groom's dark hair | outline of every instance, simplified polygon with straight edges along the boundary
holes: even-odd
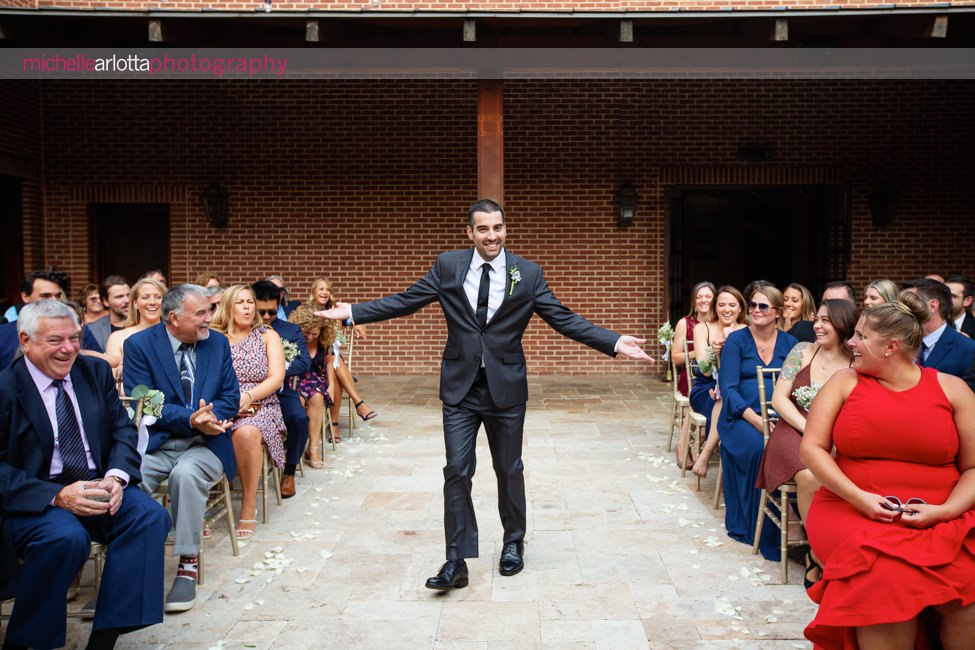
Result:
[[[502,216],[502,223],[506,222],[503,208],[495,201],[488,199],[480,199],[473,204],[472,204],[468,211],[467,223],[468,227],[473,228],[474,224],[474,214],[478,212],[488,213],[496,212],[500,212]]]

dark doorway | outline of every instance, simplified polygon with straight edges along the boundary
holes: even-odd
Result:
[[[671,193],[670,318],[673,323],[690,310],[689,291],[697,282],[708,280],[718,285],[729,284],[741,289],[752,280],[764,279],[781,288],[792,282],[800,282],[818,296],[825,282],[844,276],[848,249],[848,229],[841,189],[833,186],[800,186],[795,187],[677,188]]]
[[[122,275],[132,283],[151,269],[162,269],[168,278],[170,249],[169,208],[167,204],[90,204],[90,213],[95,249],[93,257],[95,264],[93,281],[99,282],[109,275]]]
[[[12,176],[0,175],[0,230],[4,234],[0,245],[0,267],[2,267],[2,284],[0,288],[0,314],[10,306],[20,303],[20,284],[24,274],[23,263],[23,229],[22,186],[21,179]]]

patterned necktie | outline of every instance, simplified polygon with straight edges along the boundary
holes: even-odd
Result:
[[[53,380],[53,385],[57,388],[56,404],[56,416],[58,431],[58,439],[57,444],[63,466],[59,480],[62,485],[68,485],[77,481],[87,480],[89,476],[89,468],[85,449],[80,429],[71,399],[64,388],[63,380]]]
[[[190,363],[188,357],[189,351],[192,346],[185,343],[181,343],[178,349],[181,353],[180,368],[180,380],[183,388],[184,404],[188,407],[192,407],[193,383],[193,376],[190,367]]]
[[[482,267],[482,275],[480,280],[477,303],[476,318],[479,325],[482,329],[486,326],[488,314],[488,301],[490,285],[490,275],[491,267],[490,263],[484,263]]]

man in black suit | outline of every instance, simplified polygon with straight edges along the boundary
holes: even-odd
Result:
[[[73,310],[59,301],[45,300],[27,304],[20,312],[17,325],[24,355],[0,375],[0,598],[16,597],[3,648],[52,648],[65,646],[66,591],[89,557],[90,538],[107,545],[107,555],[88,649],[112,648],[120,634],[163,621],[163,549],[170,526],[169,513],[136,486],[141,481],[137,431],[120,402],[110,367],[103,361],[80,356],[80,328]]]
[[[264,324],[274,329],[284,342],[290,342],[298,352],[292,361],[286,364],[286,374],[284,384],[277,394],[287,430],[285,466],[283,470],[281,488],[281,497],[286,498],[293,497],[296,493],[294,477],[297,465],[307,444],[309,433],[309,421],[299,395],[294,386],[296,379],[309,371],[311,367],[311,360],[303,334],[299,326],[279,318],[278,313],[282,291],[277,285],[269,281],[259,281],[252,284],[256,306]]]
[[[653,361],[640,347],[644,340],[619,335],[593,325],[561,304],[549,288],[539,266],[504,249],[506,229],[502,207],[493,201],[481,199],[468,210],[467,233],[475,248],[441,254],[426,276],[402,293],[356,305],[341,303],[317,315],[364,324],[411,314],[436,300],[441,304],[449,331],[441,365],[440,397],[442,401],[446,457],[444,493],[446,548],[446,562],[425,586],[440,591],[468,585],[468,571],[464,558],[478,557],[478,532],[471,496],[477,432],[483,422],[486,431],[498,485],[499,512],[505,532],[499,570],[502,575],[513,575],[522,570],[526,527],[526,504],[521,453],[524,421],[528,396],[525,357],[520,340],[530,319],[536,313],[558,332],[613,357],[619,352],[633,358]]]
[[[974,296],[972,283],[967,277],[961,276],[948,277],[945,283],[951,292],[952,302],[952,313],[951,317],[956,329],[970,338],[975,339],[975,316],[971,312]]]

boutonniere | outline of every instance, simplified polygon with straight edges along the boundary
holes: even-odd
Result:
[[[510,283],[509,296],[512,295],[516,284],[518,284],[521,280],[521,275],[519,270],[517,266],[512,266],[508,271],[510,279]]]

